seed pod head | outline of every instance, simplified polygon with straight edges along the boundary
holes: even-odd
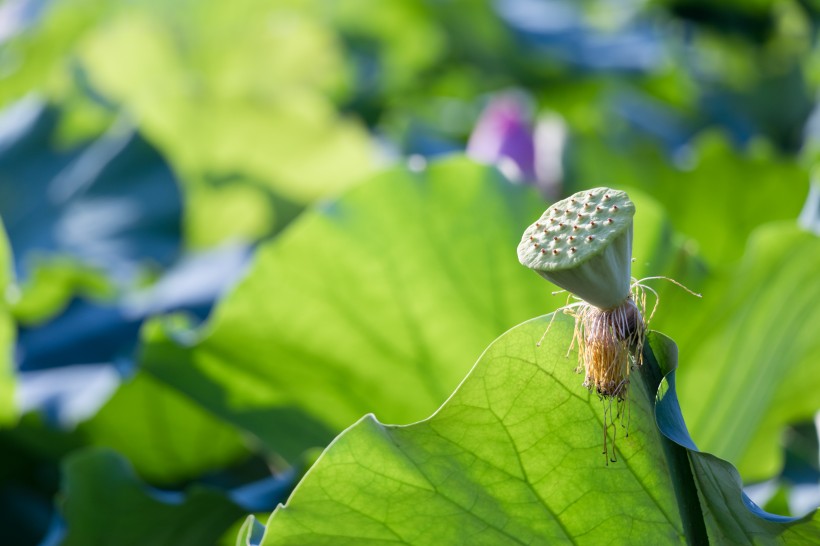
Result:
[[[565,289],[600,309],[612,309],[623,303],[629,295],[631,274],[631,259],[634,205],[625,192],[601,187],[577,193],[550,206],[537,221],[526,229],[517,250],[520,262],[551,282]]]

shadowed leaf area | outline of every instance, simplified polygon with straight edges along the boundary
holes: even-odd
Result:
[[[211,543],[239,517],[243,510],[230,500],[224,492],[214,488],[195,486],[184,493],[166,492],[149,487],[141,481],[125,459],[109,449],[91,448],[69,456],[64,465],[64,474],[62,510],[69,529],[60,544],[84,546],[109,544],[130,545],[201,545]],[[98,516],[101,510],[108,516],[103,519]]]

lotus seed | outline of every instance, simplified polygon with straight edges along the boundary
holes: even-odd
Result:
[[[646,329],[642,299],[633,299],[631,277],[631,255],[634,206],[625,193],[607,188],[596,188],[572,196],[551,206],[541,217],[536,227],[556,216],[566,217],[575,212],[579,223],[567,223],[571,234],[586,228],[587,235],[578,236],[585,244],[572,246],[577,237],[569,234],[565,237],[554,236],[546,249],[534,250],[529,238],[535,231],[532,225],[527,229],[518,248],[519,261],[545,278],[584,300],[563,309],[574,317],[579,351],[579,363],[585,374],[583,385],[605,399],[615,399],[620,404],[627,396],[631,366],[639,364]],[[616,417],[612,414],[605,414],[605,438]],[[605,220],[587,222],[580,220],[588,214],[600,214]],[[601,214],[604,209],[617,214],[618,222]],[[562,231],[566,225],[562,222],[549,232]],[[564,238],[567,243],[567,252],[562,251]],[[605,439],[604,451],[609,453]]]

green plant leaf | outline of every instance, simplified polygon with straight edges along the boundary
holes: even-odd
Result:
[[[15,368],[13,354],[16,329],[10,308],[9,296],[12,292],[13,271],[11,250],[1,221],[0,224],[0,425],[10,424],[16,420],[18,412],[14,400]]]
[[[693,475],[697,485],[703,518],[712,544],[815,544],[820,538],[820,511],[801,518],[791,518],[767,513],[754,504],[742,491],[740,477],[736,469],[729,463],[711,454],[699,451],[690,437],[678,402],[676,380],[678,348],[669,338],[657,334],[649,338],[652,350],[649,354],[657,369],[665,374],[657,391],[655,410],[656,421],[660,430],[674,445],[687,451]]]
[[[550,298],[547,284],[518,264],[513,251],[527,222],[539,215],[544,204],[527,189],[510,185],[494,170],[457,159],[436,164],[420,175],[396,168],[356,188],[338,201],[305,214],[277,240],[259,249],[251,273],[216,311],[207,336],[189,350],[164,341],[159,323],[149,327],[144,361],[147,370],[217,413],[258,434],[272,448],[291,459],[312,445],[323,445],[362,414],[376,410],[401,423],[424,418],[445,399],[486,344],[509,327],[551,305],[561,305],[563,298]]]
[[[5,41],[3,45],[5,55],[2,62],[3,74],[3,85],[0,91],[0,107],[4,107],[28,94],[37,93],[55,99],[64,94],[66,80],[70,69],[65,62],[66,53],[72,50],[80,38],[109,11],[112,2],[95,0],[69,0],[58,5],[48,6],[38,24]]]
[[[62,490],[61,511],[67,523],[67,533],[61,544],[86,546],[109,544],[142,546],[147,544],[173,546],[215,544],[222,534],[243,515],[243,511],[219,491],[195,485],[183,493],[170,493],[152,489],[138,479],[126,459],[111,450],[99,448],[90,448],[70,455],[64,463],[64,477]]]
[[[373,169],[376,162],[369,135],[358,122],[339,116],[326,90],[337,85],[333,82],[344,78],[344,66],[331,33],[309,17],[289,8],[248,3],[241,8],[233,4],[229,10],[218,4],[189,3],[193,12],[182,18],[174,16],[163,19],[155,10],[128,9],[118,18],[92,35],[84,44],[80,57],[94,87],[108,98],[120,104],[139,121],[141,130],[162,151],[187,181],[208,174],[224,176],[239,174],[266,182],[276,193],[302,203],[337,193]],[[262,58],[271,66],[259,67],[256,51],[268,51]],[[312,81],[316,74],[327,74],[332,81]],[[209,20],[209,25],[197,27],[196,20]],[[121,70],[124,62],[130,66],[127,72]],[[312,58],[310,63],[303,63],[302,57]]]
[[[674,374],[669,374],[659,400],[656,419],[655,399],[662,371],[672,372],[676,366],[674,344],[666,338],[655,336],[642,371],[631,375],[628,415],[628,437],[620,429],[617,444],[618,462],[607,464],[601,453],[604,404],[580,385],[582,379],[574,373],[575,355],[565,356],[572,339],[572,321],[563,316],[554,322],[546,344],[535,347],[549,321],[549,316],[535,319],[510,330],[490,346],[456,392],[430,419],[408,426],[385,426],[369,415],[338,437],[297,487],[287,504],[278,508],[270,518],[262,544],[506,544],[510,543],[653,544],[705,543],[706,537],[714,544],[772,543],[787,540],[789,544],[810,544],[820,538],[820,525],[815,521],[799,521],[753,513],[745,503],[737,475],[727,463],[672,441],[670,437],[688,438],[674,396]]]
[[[87,439],[89,444],[111,448],[127,457],[141,477],[155,484],[179,482],[225,466],[247,456],[248,452],[240,431],[209,413],[178,392],[145,373],[140,372],[121,385],[111,399],[90,419],[80,424],[78,429]]]
[[[220,416],[258,435],[270,448],[292,460],[307,447],[324,444],[361,415],[373,411],[394,423],[420,420],[442,403],[486,345],[512,325],[564,304],[567,298],[549,296],[549,285],[517,262],[514,251],[525,227],[542,213],[545,205],[530,190],[509,184],[494,170],[457,158],[433,164],[421,174],[398,167],[356,187],[335,203],[308,211],[278,239],[260,248],[248,277],[217,309],[205,337],[188,350],[169,338],[160,322],[148,326],[144,368]],[[680,245],[649,198],[641,196],[635,231],[653,235],[635,238],[635,254],[641,257],[636,269],[658,273],[681,261]]]
[[[782,466],[782,449],[778,439],[784,425],[808,419],[820,409],[820,377],[817,373],[817,360],[820,344],[814,325],[820,323],[820,285],[815,278],[820,267],[820,238],[799,228],[793,221],[764,225],[752,234],[741,262],[736,269],[702,286],[704,298],[696,312],[684,313],[667,310],[659,320],[660,328],[670,327],[681,333],[680,344],[686,351],[687,364],[679,374],[681,407],[698,445],[707,451],[737,464],[745,480],[770,479]]]
[[[17,322],[29,326],[41,323],[63,311],[74,297],[80,296],[97,300],[113,299],[116,293],[111,281],[105,276],[104,272],[86,264],[74,257],[67,255],[54,255],[47,258],[43,257],[32,266],[32,274],[19,286],[20,294],[11,307]]]

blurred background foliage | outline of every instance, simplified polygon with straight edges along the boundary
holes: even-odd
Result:
[[[244,514],[271,512],[330,438],[367,411],[401,423],[423,418],[442,403],[490,341],[517,323],[562,305],[541,280],[517,264],[513,250],[520,233],[549,201],[584,188],[605,185],[629,190],[637,204],[634,276],[667,275],[704,294],[701,301],[669,284],[656,284],[662,300],[652,324],[680,344],[679,398],[698,447],[736,463],[754,498],[780,513],[803,513],[819,505],[820,489],[815,413],[820,409],[818,362],[820,192],[809,183],[819,150],[820,3],[810,0],[707,1],[703,0],[269,0],[208,1],[4,0],[0,5],[0,211],[7,238],[0,238],[0,371],[0,519],[11,544],[232,544]]]

